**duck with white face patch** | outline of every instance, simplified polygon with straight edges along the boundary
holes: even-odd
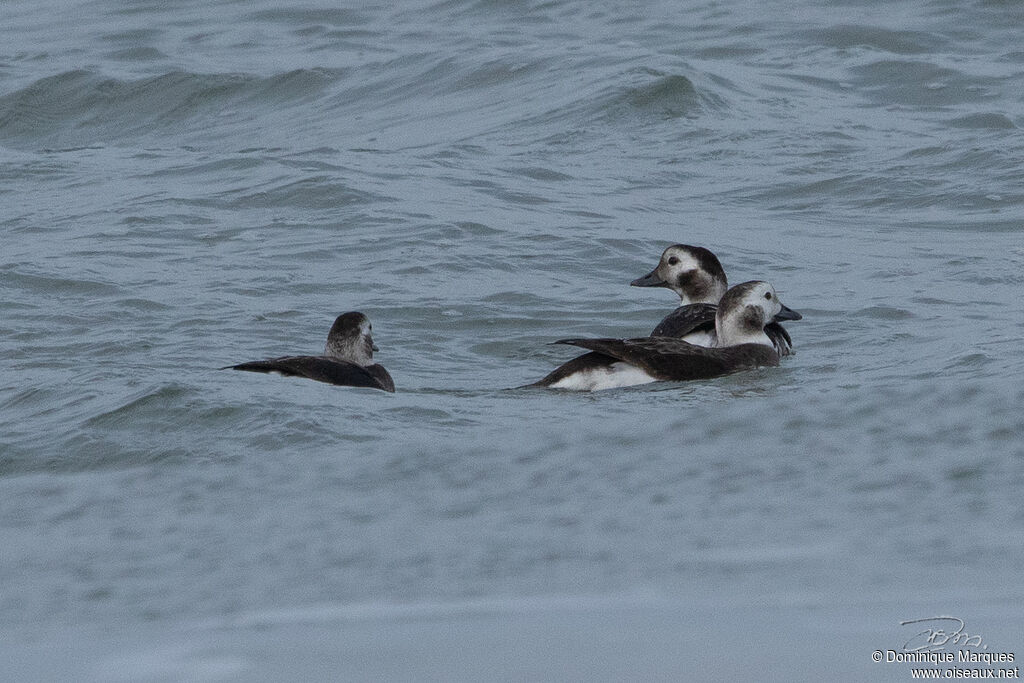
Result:
[[[723,296],[715,316],[716,340],[714,347],[701,347],[676,338],[662,337],[649,337],[630,339],[566,339],[555,342],[585,348],[612,358],[622,367],[617,376],[618,380],[577,387],[563,385],[558,388],[592,390],[640,384],[656,381],[677,381],[712,378],[760,366],[778,366],[780,356],[765,328],[774,322],[801,319],[801,315],[782,304],[771,284],[761,281],[751,281],[734,286]]]
[[[725,272],[716,256],[707,249],[685,245],[675,245],[666,249],[657,268],[647,275],[632,282],[632,286],[669,287],[680,296],[680,307],[676,309],[671,329],[665,329],[667,318],[656,328],[655,333],[684,339],[694,344],[708,346],[714,342],[714,316],[717,303],[727,289]],[[593,390],[615,386],[627,386],[635,381],[632,368],[624,367],[613,358],[596,352],[591,352],[565,363],[531,386],[584,390]],[[619,373],[630,376],[618,377]]]
[[[642,287],[668,287],[680,296],[680,306],[659,324],[652,335],[678,337],[696,345],[709,346],[714,343],[714,317],[717,303],[727,289],[726,275],[717,257],[708,249],[687,245],[673,245],[665,250],[657,268],[643,277],[634,280],[630,285]],[[578,357],[562,365],[531,386],[581,390],[594,390],[637,383],[634,370],[603,354],[592,352]]]
[[[715,254],[704,247],[676,244],[665,249],[656,268],[646,275],[632,281],[630,285],[638,287],[662,287],[670,289],[680,297],[679,306],[659,323],[651,333],[651,337],[674,337],[699,346],[710,347],[717,343],[715,322],[718,303],[728,289],[725,271]],[[636,376],[635,368],[626,366],[605,354],[590,352],[565,363],[531,386],[581,390],[593,390],[635,384],[642,378]],[[765,330],[781,357],[791,354],[792,343],[787,331],[777,323],[771,323]]]
[[[680,295],[680,305],[718,302],[727,290],[727,279],[723,268],[718,258],[709,249],[690,245],[676,244],[665,249],[656,268],[646,275],[631,282],[631,286],[644,287],[666,287]]]
[[[692,343],[709,347],[715,345],[715,314],[718,302],[728,289],[726,276],[716,256],[710,251],[702,247],[678,244],[665,249],[657,267],[650,273],[633,281],[630,285],[640,287],[665,287],[676,293],[680,299],[679,307],[663,319],[651,332],[651,336],[661,336],[681,338]],[[779,323],[771,323],[765,330],[781,357],[792,354],[792,341],[787,331]]]
[[[239,364],[222,368],[302,377],[336,385],[372,388],[395,392],[394,382],[385,368],[373,362],[373,352],[378,350],[372,340],[372,326],[366,316],[359,312],[348,312],[337,317],[329,332],[323,356],[287,356]]]

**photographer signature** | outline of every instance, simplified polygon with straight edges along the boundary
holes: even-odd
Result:
[[[911,637],[903,646],[903,650],[908,652],[925,651],[939,651],[945,649],[946,645],[987,649],[980,635],[971,635],[964,631],[965,623],[962,619],[949,616],[934,617],[901,621],[900,626],[915,624],[931,624],[920,632]]]

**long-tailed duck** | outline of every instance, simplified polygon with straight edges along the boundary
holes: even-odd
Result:
[[[710,347],[716,345],[715,318],[718,303],[728,288],[726,274],[719,260],[713,252],[703,247],[681,244],[676,244],[665,249],[656,268],[646,275],[632,281],[630,285],[640,287],[665,287],[675,292],[681,298],[678,307],[661,321],[651,332],[651,336],[677,338],[699,346]],[[635,384],[634,369],[605,354],[590,352],[565,363],[531,386],[584,390],[593,390]],[[792,344],[787,331],[777,323],[771,323],[766,330],[780,356],[790,355]]]
[[[716,306],[728,288],[725,272],[717,258],[711,251],[701,247],[678,244],[665,249],[657,267],[646,275],[631,282],[632,287],[663,287],[673,290],[680,298],[680,305],[656,326],[649,336],[662,336],[680,338],[697,345],[710,347],[715,345],[715,318]],[[780,356],[786,356],[792,353],[792,341],[787,331],[779,323],[771,323],[765,330]]]
[[[394,382],[384,367],[373,362],[373,352],[378,350],[371,339],[372,326],[366,316],[359,312],[347,312],[337,317],[329,332],[323,356],[288,356],[244,363],[223,368],[303,377],[336,385],[375,388],[390,392],[395,392]]]
[[[722,298],[715,316],[716,338],[714,346],[709,348],[692,344],[681,339],[668,337],[650,337],[630,339],[564,339],[554,343],[574,345],[613,358],[617,365],[625,366],[620,373],[609,378],[617,381],[576,387],[563,384],[558,388],[574,388],[590,390],[632,385],[662,380],[674,381],[711,378],[759,366],[777,366],[781,357],[765,328],[774,322],[801,319],[801,315],[783,305],[771,284],[760,281],[751,281],[732,287]]]

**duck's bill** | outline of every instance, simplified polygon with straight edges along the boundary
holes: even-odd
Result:
[[[631,282],[631,286],[642,287],[665,287],[668,283],[658,276],[657,271],[655,270],[646,275],[636,279]]]
[[[773,322],[790,321],[802,320],[802,315],[784,305],[783,304],[781,310],[773,318]]]

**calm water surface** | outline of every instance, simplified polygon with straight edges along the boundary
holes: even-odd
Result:
[[[731,680],[750,671],[724,665],[738,646],[781,678],[907,680],[907,666],[870,663],[870,651],[901,646],[899,620],[956,612],[996,651],[1024,651],[1024,411],[1024,297],[1024,51],[1019,44],[1024,8],[1007,2],[809,3],[613,3],[456,1],[342,6],[311,2],[17,2],[0,12],[0,634],[23,679],[178,680],[650,677],[678,678],[687,657],[705,658],[697,679]],[[798,352],[781,366],[710,381],[579,394],[519,389],[575,354],[549,342],[568,336],[633,336],[647,332],[675,303],[669,291],[628,288],[674,242],[703,245],[718,253],[732,282],[766,278],[805,319],[789,326]],[[318,351],[336,314],[365,311],[397,394],[216,370],[241,360]],[[542,646],[568,638],[579,659]],[[504,638],[535,648],[529,657],[509,653]]]

